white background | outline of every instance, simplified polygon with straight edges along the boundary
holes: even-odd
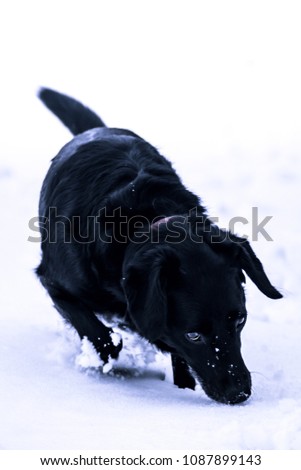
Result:
[[[0,320],[0,448],[15,449],[181,449],[186,448],[301,449],[300,311],[300,275],[301,90],[301,46],[300,9],[297,1],[118,1],[9,1],[0,6],[0,136],[0,209],[1,213]],[[130,339],[122,359],[132,372],[127,376],[103,376],[91,367],[95,359],[59,321],[56,312],[32,273],[39,260],[39,245],[28,242],[28,220],[36,214],[40,187],[50,160],[71,137],[67,130],[40,104],[35,95],[40,86],[48,86],[76,97],[99,113],[108,125],[126,127],[146,138],[171,160],[187,186],[201,196],[211,215],[219,217],[221,225],[227,225],[232,216],[251,217],[251,207],[258,207],[260,219],[268,215],[274,216],[267,228],[274,241],[268,242],[262,238],[252,244],[272,281],[285,294],[285,299],[277,302],[266,299],[249,282],[247,287],[249,318],[243,337],[243,353],[253,378],[253,396],[246,404],[235,407],[219,405],[207,399],[203,393],[177,390],[171,383],[168,359],[159,356],[152,362],[150,349],[136,338]],[[237,226],[237,233],[251,235],[251,220],[249,226]]]

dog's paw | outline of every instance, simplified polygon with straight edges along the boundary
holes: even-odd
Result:
[[[122,336],[110,329],[105,342],[100,342],[99,337],[97,342],[89,340],[87,337],[83,338],[81,345],[81,352],[76,358],[76,365],[83,369],[95,368],[96,369],[100,368],[106,374],[112,370],[114,363],[118,357],[122,347]]]
[[[101,358],[104,364],[103,370],[105,373],[105,369],[108,373],[109,366],[106,364],[111,364],[112,360],[116,360],[118,357],[123,345],[122,341],[122,337],[117,333],[110,329],[108,333],[109,335],[106,341],[102,345],[97,347],[97,351]]]

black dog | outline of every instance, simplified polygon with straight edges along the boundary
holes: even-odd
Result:
[[[137,135],[127,130],[106,127],[102,120],[90,110],[71,98],[48,89],[42,89],[39,96],[46,106],[55,113],[76,136],[55,157],[42,187],[39,210],[42,239],[42,262],[36,271],[59,312],[77,331],[81,338],[88,337],[104,362],[117,358],[122,346],[111,329],[98,320],[96,313],[119,316],[120,320],[163,351],[171,353],[175,384],[182,388],[195,388],[197,378],[208,396],[222,403],[235,404],[245,401],[251,394],[251,378],[241,356],[240,334],[247,317],[243,285],[245,281],[243,270],[266,296],[275,299],[283,297],[270,283],[248,242],[220,229],[209,220],[199,198],[186,189],[168,161],[153,147]]]

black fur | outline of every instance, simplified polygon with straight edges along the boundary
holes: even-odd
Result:
[[[248,242],[228,232],[222,231],[210,222],[198,197],[186,189],[168,161],[152,146],[140,137],[130,131],[105,127],[101,119],[88,109],[73,99],[48,89],[42,89],[39,97],[77,136],[62,149],[54,159],[42,187],[39,209],[42,239],[42,260],[37,273],[59,312],[77,331],[81,338],[88,337],[105,363],[119,354],[122,344],[113,340],[112,329],[104,325],[95,314],[117,315],[122,322],[162,350],[171,353],[175,385],[194,389],[197,379],[201,383],[207,395],[220,402],[234,404],[245,400],[251,395],[251,378],[241,356],[240,334],[246,320],[243,270],[264,294],[274,299],[283,297],[270,283]]]
[[[91,110],[72,98],[68,96],[58,93],[46,88],[42,88],[39,94],[40,98],[43,102],[64,124],[75,136],[89,129],[106,126],[105,125],[102,120]]]

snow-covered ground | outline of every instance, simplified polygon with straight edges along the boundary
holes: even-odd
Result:
[[[55,3],[54,11],[42,12],[39,2],[19,3],[19,16],[9,7],[2,31],[9,46],[2,59],[4,74],[1,92],[0,231],[1,268],[0,277],[0,449],[301,449],[301,344],[300,340],[301,272],[300,235],[301,135],[300,54],[296,53],[301,34],[295,13],[287,1],[285,12],[277,7],[249,12],[207,9],[202,16],[194,1],[184,12],[178,2],[173,2],[173,14],[166,8],[136,5],[136,16],[129,11],[135,2],[117,2],[122,10],[117,18],[113,6],[104,6],[105,2],[91,2],[92,12],[84,13],[82,3],[74,2],[67,7]],[[236,224],[236,233],[252,235],[252,207],[258,207],[259,222],[266,216],[274,216],[265,228],[274,241],[267,241],[261,235],[251,245],[261,259],[272,282],[285,296],[277,302],[265,298],[249,281],[247,285],[249,319],[243,333],[243,357],[252,374],[253,392],[251,399],[239,406],[220,405],[207,398],[202,391],[179,390],[172,384],[169,358],[155,352],[148,344],[124,332],[126,346],[115,368],[108,374],[99,373],[97,360],[86,343],[81,344],[76,335],[61,322],[49,299],[35,277],[34,268],[39,262],[39,244],[27,241],[29,236],[38,237],[27,225],[36,214],[40,187],[50,160],[71,135],[40,105],[34,95],[38,85],[47,85],[72,94],[94,108],[108,124],[129,127],[151,141],[172,161],[188,187],[201,196],[211,215],[219,217],[220,226],[226,226],[234,216],[246,217],[250,224]],[[86,25],[85,35],[76,35],[80,21]],[[178,25],[185,25],[185,36]]]

